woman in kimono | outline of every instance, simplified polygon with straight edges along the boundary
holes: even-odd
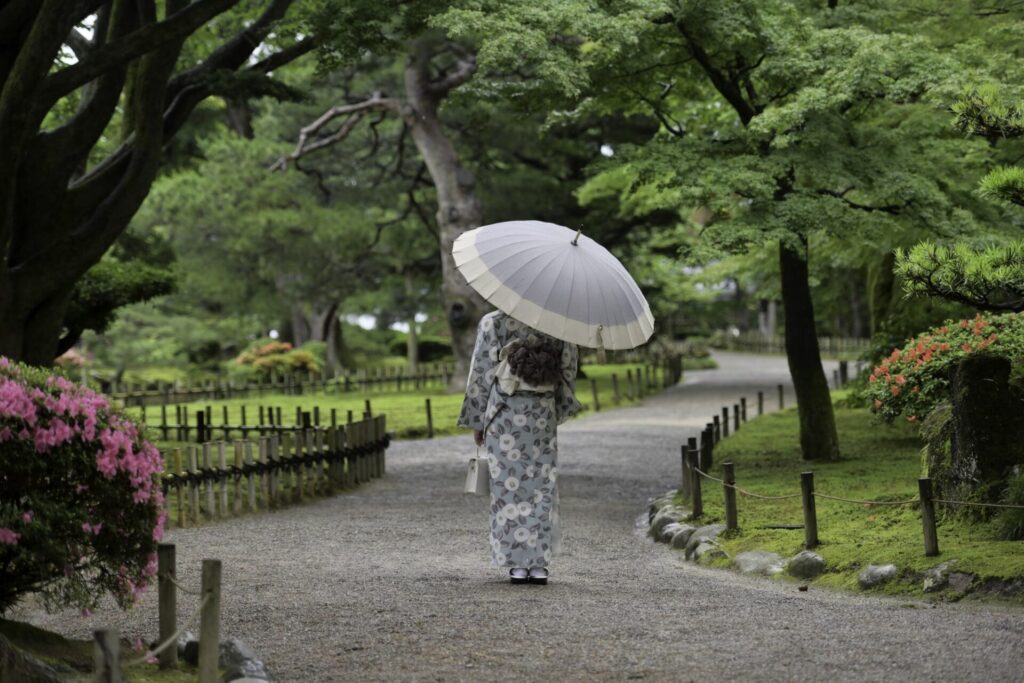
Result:
[[[490,476],[490,537],[492,565],[509,568],[512,583],[547,583],[549,564],[558,545],[557,425],[579,412],[581,406],[574,394],[578,357],[576,346],[536,331],[498,310],[481,318],[458,425],[473,429],[476,445],[487,447]]]

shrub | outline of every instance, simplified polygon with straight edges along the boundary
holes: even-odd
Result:
[[[262,378],[267,378],[274,374],[283,374],[295,372],[320,372],[322,365],[319,355],[326,348],[320,343],[312,342],[295,350],[290,343],[267,339],[262,339],[256,341],[234,359],[233,365],[241,371],[241,376],[246,376],[252,373]]]
[[[1000,513],[996,521],[998,532],[1000,537],[1007,540],[1024,540],[1024,509],[1006,509]],[[1024,473],[1019,473],[1010,481],[1003,498],[1002,503],[1013,505],[1024,505]]]
[[[158,478],[164,467],[158,449],[142,438],[139,427],[101,395],[61,377],[0,358],[0,613],[8,609],[23,593],[39,590],[48,608],[75,606],[85,610],[95,606],[104,591],[110,593],[123,608],[132,604],[156,571],[156,542],[162,537],[165,514]]]
[[[949,400],[949,369],[968,355],[983,352],[1008,358],[1014,367],[1014,372],[1019,374],[1024,358],[1024,313],[1008,313],[989,317],[978,314],[972,319],[950,321],[908,341],[904,347],[895,349],[870,374],[864,394],[872,403],[872,409],[884,419],[890,421],[901,415],[913,422],[923,419],[941,402]]]
[[[449,340],[441,337],[426,335],[422,335],[417,339],[418,358],[420,362],[429,363],[452,357],[452,348]],[[389,348],[391,355],[405,356],[407,352],[407,335],[399,334],[391,343]]]

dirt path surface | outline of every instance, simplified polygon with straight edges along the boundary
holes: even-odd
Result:
[[[1024,681],[1024,611],[997,607],[924,604],[815,590],[800,594],[793,585],[682,564],[676,554],[647,540],[634,526],[647,498],[676,486],[680,444],[697,433],[713,412],[745,395],[755,407],[757,390],[766,390],[770,408],[776,405],[775,385],[789,380],[784,358],[719,353],[720,370],[689,374],[686,383],[631,407],[576,419],[560,429],[560,478],[564,543],[548,586],[511,586],[503,574],[488,566],[485,502],[460,492],[466,459],[472,450],[470,436],[394,443],[388,453],[388,477],[344,495],[272,514],[254,516],[169,534],[177,546],[179,581],[196,586],[202,557],[222,558],[225,590],[222,633],[251,643],[280,681],[686,681],[695,680],[778,681]],[[18,617],[83,638],[97,624],[117,624],[128,636],[155,636],[156,596],[150,593],[130,615],[104,610],[91,619],[23,611]],[[191,597],[179,596],[182,617],[192,611]]]

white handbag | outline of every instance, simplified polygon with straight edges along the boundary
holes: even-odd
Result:
[[[476,456],[470,458],[469,461],[464,492],[468,494],[483,495],[489,493],[489,468],[487,458],[480,458],[478,447]]]

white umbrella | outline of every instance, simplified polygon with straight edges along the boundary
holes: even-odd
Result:
[[[636,283],[620,262],[600,244],[576,231],[551,223],[528,220],[498,223],[467,231],[457,238],[452,251],[457,268],[471,286],[489,302],[513,318],[553,337],[586,347],[616,350],[638,347],[649,339],[654,330],[654,319],[648,304]]]

